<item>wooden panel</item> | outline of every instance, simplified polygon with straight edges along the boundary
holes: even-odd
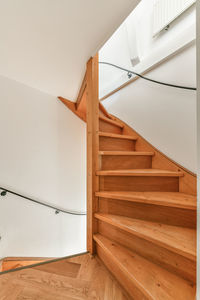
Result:
[[[101,157],[101,169],[103,170],[107,170],[133,169],[140,169],[151,168],[152,164],[152,157],[147,155],[148,156],[142,155],[144,156],[136,155],[138,156],[128,155],[124,156],[120,155],[121,156],[111,155],[104,155],[102,156]]]
[[[23,300],[27,299],[34,300],[82,300],[91,299],[106,300],[104,299],[113,300],[126,300],[130,299],[125,292],[98,258],[87,254],[86,255],[76,256],[77,257],[63,259],[55,263],[51,263],[41,266],[41,269],[31,268],[7,274],[0,276],[0,300]]]
[[[99,179],[96,175],[96,171],[99,170],[99,157],[98,153],[99,149],[99,137],[98,133],[99,129],[99,110],[98,87],[98,55],[94,56],[96,57],[90,59],[87,64],[87,248],[90,253],[95,253],[95,244],[93,241],[93,235],[96,231],[96,221],[93,216],[94,212],[98,211],[98,199],[95,195],[95,192],[99,190]]]
[[[103,191],[155,191],[178,192],[179,190],[179,178],[167,177],[137,177],[115,176],[100,176],[100,190]]]
[[[113,272],[117,278],[123,285],[134,299],[144,299],[153,300],[157,299],[168,300],[172,299],[185,300],[193,299],[195,295],[195,289],[190,283],[158,266],[129,250],[110,240],[109,240],[98,234],[95,237],[96,242],[98,243],[97,252],[100,257],[107,265],[111,272]]]
[[[183,256],[195,262],[196,258],[196,233],[194,229],[180,227],[163,224],[155,222],[151,222],[144,220],[135,219],[123,216],[108,214],[96,213],[95,217],[100,220],[114,226],[119,229],[130,233],[131,234],[142,238],[167,249],[173,252]]]
[[[121,134],[122,132],[122,128],[111,123],[109,123],[104,120],[100,118],[99,126],[99,130],[104,132],[108,132],[117,134]]]
[[[116,262],[112,254],[106,252],[102,247],[97,244],[97,253],[100,258],[106,266],[119,282],[127,291],[131,297],[131,299],[135,299],[137,300],[141,299],[143,300],[147,300],[150,298],[145,297],[143,293],[134,285],[132,280],[131,280],[130,276],[126,276],[128,275],[122,271],[122,266],[119,266]]]
[[[127,201],[140,203],[157,205],[170,207],[174,207],[183,209],[192,210],[196,211],[197,207],[196,198],[196,196],[191,195],[178,192],[179,193],[163,192],[128,192],[124,191],[126,192],[98,192],[95,194],[99,197],[111,199],[115,199]]]
[[[20,268],[22,267],[31,265],[39,263],[49,261],[47,260],[51,260],[54,258],[40,257],[7,257],[3,259],[2,260],[2,271],[7,271],[13,269]]]
[[[6,271],[14,269],[20,268],[24,266],[27,266],[42,262],[43,262],[43,260],[39,261],[41,260],[34,261],[36,260],[20,260],[16,261],[3,261],[2,266],[2,271]]]
[[[104,137],[100,136],[99,141],[99,148],[101,151],[112,150],[125,151],[134,151],[135,149],[135,141],[133,140],[129,140],[123,139],[123,140],[118,138]]]
[[[139,203],[127,201],[117,200],[111,199],[99,198],[99,211],[103,213],[107,213],[117,215],[122,215],[128,217],[155,222],[159,222],[163,224],[186,227],[191,228],[196,228],[196,210],[190,210],[172,207],[169,207],[149,204]]]
[[[69,262],[66,260],[62,260],[64,261],[60,261],[47,264],[41,265],[34,267],[32,267],[36,270],[38,270],[50,273],[68,277],[75,278],[77,277],[81,266],[81,264],[73,263],[74,262]]]
[[[111,225],[105,223],[99,220],[98,227],[98,232],[102,235],[126,247],[144,257],[166,269],[178,275],[191,282],[195,283],[196,277],[196,264],[190,260],[168,250],[162,247],[158,247],[158,246],[148,241],[132,235],[129,233],[118,229]]]

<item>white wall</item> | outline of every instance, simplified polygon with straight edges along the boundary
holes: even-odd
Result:
[[[7,188],[44,202],[50,203],[65,209],[82,211],[86,211],[86,125],[53,96],[46,94],[4,77],[0,77],[0,104],[1,110],[0,127],[0,186]],[[0,243],[0,257],[9,256],[59,256],[85,251],[86,235],[86,217],[72,216],[64,214],[55,215],[53,210],[33,204],[13,196],[0,197],[0,235],[2,239]]]
[[[196,35],[195,30],[195,5],[186,11],[181,17],[171,24],[169,31],[161,33],[154,40],[152,37],[152,10],[153,0],[142,0],[137,7],[128,18],[100,51],[100,61],[105,61],[113,63],[135,71],[140,73],[152,66],[156,65],[155,69],[147,74],[146,76],[150,78],[169,83],[194,87],[196,86],[196,52],[195,39]],[[196,172],[196,92],[161,86],[139,79],[102,102],[109,112],[117,116],[133,128],[147,140],[165,154],[191,171]],[[103,96],[127,81],[127,73],[110,67],[100,65],[100,96]],[[138,51],[141,62],[134,67],[131,66],[129,45],[127,38],[127,26],[135,30],[138,43]],[[157,63],[162,60],[162,65]]]
[[[153,6],[154,0],[142,0],[138,5],[114,34],[101,49],[99,55],[100,61],[104,61],[112,63],[134,71],[140,73],[145,71],[162,61],[166,58],[196,39],[195,16],[195,4],[191,7],[175,20],[170,26],[169,30],[162,32],[154,38],[153,35]],[[104,65],[100,65],[100,98],[119,86],[128,81],[127,73]],[[187,84],[193,86],[196,84],[195,69],[191,75],[192,76],[183,76],[177,81],[181,85]],[[133,67],[131,63],[131,52],[135,47],[135,42],[137,42],[137,49],[140,62]]]
[[[126,17],[134,8],[140,0],[103,0],[99,1],[89,0],[17,0],[0,0],[0,35],[1,39],[0,54],[0,75],[6,76],[38,89],[56,96],[63,96],[75,102],[84,76],[87,60],[95,54]]]
[[[196,93],[192,91],[183,90],[160,86],[140,79],[103,101],[103,103],[107,110],[127,123],[152,144],[165,154],[191,171],[196,172]],[[185,50],[180,54],[148,74],[149,77],[156,78],[168,82],[175,82],[177,77],[181,81],[181,76],[185,76],[188,71],[190,75],[195,67],[195,51],[194,46]]]
[[[54,210],[35,204],[14,196],[10,195],[0,199],[0,233],[1,237],[0,246],[0,258],[9,256],[20,257],[60,257],[80,253],[86,251],[86,216],[75,216],[61,213],[57,215],[55,214]]]

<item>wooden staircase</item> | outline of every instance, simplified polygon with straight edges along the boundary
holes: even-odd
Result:
[[[97,83],[91,81],[98,77],[95,62],[96,58],[90,60],[87,72],[92,72],[92,76],[88,75],[87,92],[87,113],[88,137],[88,249],[92,254],[96,253],[106,266],[132,298],[138,300],[148,299],[155,300],[195,300],[196,272],[196,176],[169,159],[146,141],[137,133],[120,120],[99,110],[99,104],[95,87]],[[63,97],[61,100],[68,106]]]
[[[99,191],[95,193],[99,200],[98,210],[94,216],[97,221],[97,231],[94,235],[98,255],[123,286],[134,299],[194,299],[195,292],[196,240],[196,220],[195,216],[196,210],[196,196],[179,192],[179,184],[180,178],[184,177],[184,172],[167,169],[163,170],[152,168],[152,162],[155,152],[136,151],[138,136],[123,135],[123,128],[118,126],[108,119],[107,123],[113,125],[107,129],[105,125],[100,125],[103,119],[99,118],[100,128],[104,127],[105,132],[99,132],[99,148],[100,170],[95,173],[99,178]]]

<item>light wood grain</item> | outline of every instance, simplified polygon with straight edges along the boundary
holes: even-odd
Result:
[[[152,263],[133,252],[106,238],[98,234],[94,236],[95,240],[98,243],[97,252],[100,257],[114,274],[119,281],[124,283],[130,295],[135,299],[149,299],[153,300],[157,299],[168,300],[186,300],[193,299],[195,294],[195,290],[190,283],[175,275]]]
[[[99,128],[99,114],[98,79],[98,53],[95,57],[90,59],[87,64],[87,248],[90,253],[95,253],[95,244],[93,241],[93,235],[97,230],[97,226],[96,221],[93,215],[98,209],[98,199],[95,195],[95,192],[99,190],[99,179],[96,175],[96,171],[99,170],[99,158],[98,154],[99,150],[99,138],[98,134]]]
[[[105,154],[107,155],[101,155],[101,169],[104,170],[118,170],[127,169],[125,170],[132,169],[148,169],[152,167],[152,156],[150,155],[139,155],[141,154],[135,155],[109,155]]]
[[[100,115],[99,118],[99,131],[104,132],[112,133],[117,134],[122,134],[123,130],[123,128],[120,128],[122,127],[115,124],[118,123],[107,118],[102,115]],[[108,121],[109,119],[110,121],[110,122]]]
[[[192,195],[182,193],[160,192],[125,192],[127,191],[117,192],[113,191],[111,192],[107,191],[109,192],[96,192],[96,196],[103,198],[123,200],[126,201],[142,203],[149,204],[164,206],[171,207],[175,207],[179,208],[192,210],[196,210],[197,204],[196,197]]]
[[[135,146],[136,140],[132,139],[123,139],[114,137],[104,136],[103,135],[99,137],[99,147],[100,151],[106,151],[110,150],[111,151],[115,151],[116,149],[119,151],[133,151],[135,150]]]
[[[41,265],[34,267],[33,266],[34,270],[38,270],[43,271],[49,273],[55,274],[68,277],[75,278],[77,277],[81,266],[81,264],[74,263],[72,262],[68,262],[67,260],[63,260],[62,262],[59,261],[47,264]]]
[[[106,156],[153,156],[154,154],[154,152],[147,152],[131,151],[99,151],[99,155]]]
[[[124,176],[100,176],[100,190],[103,191],[133,191],[148,192],[146,191],[152,192],[156,191],[160,192],[178,192],[179,190],[179,177],[175,177],[151,176],[126,176],[122,175]]]
[[[145,221],[156,222],[175,226],[179,226],[189,228],[196,229],[196,210],[191,210],[173,207],[142,203],[113,199],[99,198],[99,212],[112,214],[124,216],[136,219],[147,220]]]
[[[191,229],[173,226],[169,226],[169,225],[152,222],[120,216],[108,214],[96,213],[95,217],[100,220],[132,234],[156,244],[168,249],[169,250],[185,257],[194,261],[196,260],[196,255],[195,230]]]
[[[101,170],[96,172],[97,175],[102,176],[135,176],[159,177],[182,177],[183,175],[183,173],[166,170],[154,169],[137,169],[129,170],[125,169],[127,170]]]
[[[196,283],[196,263],[186,258],[156,244],[125,231],[118,228],[109,224],[99,220],[98,225],[98,233],[109,239],[134,252],[152,262],[169,271],[194,284]]]
[[[88,208],[90,224],[94,224],[89,236],[91,242],[91,232],[95,233],[94,238],[97,248],[97,254],[116,277],[133,299],[138,300],[150,299],[155,300],[194,300],[195,295],[196,271],[196,176],[169,158],[149,143],[134,130],[122,121],[111,115],[99,103],[99,128],[97,129],[96,123],[91,123],[96,135],[98,132],[98,155],[95,151],[95,159],[98,165],[96,169],[96,175],[93,179],[93,185],[96,181],[96,177],[99,177],[98,188],[95,193],[95,206],[91,207],[89,202]],[[95,110],[91,116],[92,122],[96,122],[96,115]],[[92,243],[92,254],[95,248],[95,243]],[[84,104],[81,112],[84,113],[85,107]],[[83,98],[82,104],[86,103]],[[94,214],[96,219],[94,223]]]
[[[98,259],[87,254],[88,255],[84,255],[62,260],[55,263],[51,263],[38,267],[31,268],[6,274],[0,276],[0,300],[23,300],[27,299],[36,300],[92,300],[96,299],[101,300],[128,300],[129,298],[124,291],[110,273]]]
[[[24,259],[26,258],[22,259],[18,258],[17,260],[17,258],[14,260],[6,260],[6,259],[2,261],[2,267],[1,272],[6,271],[23,267],[23,266],[27,266],[42,262],[46,261],[46,259],[37,259],[35,258],[31,260],[32,259]]]

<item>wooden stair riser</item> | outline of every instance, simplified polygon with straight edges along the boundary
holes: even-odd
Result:
[[[108,155],[102,155],[101,158],[101,169],[104,170],[111,170],[130,169],[143,169],[147,168],[148,169],[152,167],[152,156],[146,155],[138,156],[124,155],[126,156]]]
[[[179,190],[179,178],[175,177],[158,177],[134,176],[100,176],[100,191],[147,191],[178,192]]]
[[[123,132],[123,128],[120,127],[113,124],[107,122],[101,119],[99,121],[99,131],[113,133],[118,134],[122,134]]]
[[[196,265],[194,261],[192,261],[165,248],[157,245],[153,243],[117,228],[98,219],[98,232],[102,235],[110,239],[135,252],[145,258],[155,263],[169,271],[176,274],[181,277],[195,284],[196,278]]]
[[[99,139],[99,150],[102,151],[110,151],[114,150],[123,151],[134,151],[135,149],[135,145],[136,141],[134,140],[123,139],[117,138],[108,137],[100,136]]]
[[[153,222],[157,222],[161,223],[175,226],[179,226],[189,228],[196,228],[196,210],[190,210],[171,207],[160,206],[127,201],[123,201],[114,199],[99,198],[99,212],[104,213],[124,216],[136,219],[140,219]]]

